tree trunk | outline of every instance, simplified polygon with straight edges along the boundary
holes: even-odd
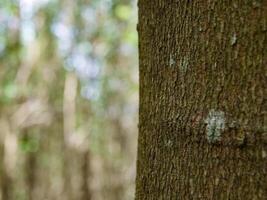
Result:
[[[254,1],[250,0],[242,1],[210,1],[198,0],[194,1],[162,0],[153,1],[145,0],[139,0],[139,23],[137,27],[139,34],[140,78],[140,102],[136,197],[137,200],[166,199],[258,199],[265,199],[267,195],[267,161],[266,99],[267,33],[267,1]]]
[[[89,189],[89,182],[88,177],[89,179],[91,171],[90,166],[90,162],[88,161],[92,159],[91,158],[89,150],[85,150],[85,151],[80,153],[82,154],[81,156],[82,160],[81,161],[81,174],[82,178],[81,182],[81,200],[90,200],[92,199],[90,190]]]

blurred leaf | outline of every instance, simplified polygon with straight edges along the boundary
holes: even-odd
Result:
[[[32,138],[26,137],[22,139],[20,143],[20,148],[22,151],[27,153],[28,152],[36,152],[38,150],[39,146],[38,142],[36,138]]]
[[[137,33],[136,31],[130,30],[126,32],[125,31],[124,40],[128,43],[133,45],[137,45],[138,40]]]
[[[115,14],[119,19],[124,20],[125,20],[125,21],[129,19],[131,15],[131,7],[126,5],[120,5],[116,6],[115,10]]]
[[[17,86],[15,84],[11,83],[10,83],[5,86],[4,87],[3,94],[4,92],[5,99],[6,97],[9,101],[10,100],[16,97],[17,93]]]

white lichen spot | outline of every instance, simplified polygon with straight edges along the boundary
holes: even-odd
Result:
[[[168,147],[171,147],[173,143],[171,140],[169,140],[164,144]]]
[[[235,33],[234,34],[231,38],[231,42],[230,40],[232,46],[236,44],[237,40],[237,37]]]
[[[175,61],[171,53],[170,55],[169,61],[169,65],[171,68],[174,64],[175,65],[176,62]]]
[[[209,142],[212,143],[219,141],[220,141],[221,137],[221,133],[225,128],[225,116],[224,112],[220,111],[215,111],[213,108],[209,113],[206,119],[205,120],[206,125],[207,123],[206,130],[206,135]]]

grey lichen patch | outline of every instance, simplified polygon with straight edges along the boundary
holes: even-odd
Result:
[[[231,38],[231,41],[230,42],[232,46],[236,44],[237,40],[237,37],[235,32],[234,34]]]
[[[190,178],[189,180],[190,188],[190,192],[192,196],[194,193],[194,182],[192,178]]]
[[[253,8],[260,8],[261,4],[259,0],[254,0],[252,3]]]
[[[262,21],[262,31],[267,31],[267,19],[265,17]]]
[[[181,73],[182,74],[183,74],[187,71],[189,64],[189,58],[185,56],[186,57],[181,58],[179,62],[179,69]],[[169,67],[174,67],[176,65],[176,61],[174,57],[175,57],[176,53],[175,55],[171,54],[170,53],[169,60]]]
[[[262,158],[266,158],[267,156],[267,152],[264,150],[262,150]]]
[[[224,112],[220,111],[215,111],[213,108],[209,113],[206,119],[205,120],[206,125],[207,123],[206,130],[206,134],[207,138],[210,143],[214,143],[221,140],[221,136],[222,132],[225,128],[225,116]]]
[[[219,183],[220,179],[218,178],[215,179],[215,184],[216,186],[220,184]]]
[[[175,61],[172,55],[173,54],[170,54],[169,63],[170,68],[171,67],[175,65],[176,62]]]
[[[189,61],[188,57],[185,57],[181,59],[179,65],[180,70],[183,74],[184,73],[187,71],[189,63]]]

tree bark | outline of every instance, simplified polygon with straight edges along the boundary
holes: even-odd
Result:
[[[162,0],[151,1],[147,0],[139,0],[139,22],[137,27],[139,35],[140,85],[140,102],[138,152],[136,190],[136,200],[167,199],[265,199],[267,195],[267,161],[266,99],[267,33],[267,1],[254,1],[250,0],[242,1],[210,1],[198,0],[194,1]]]

